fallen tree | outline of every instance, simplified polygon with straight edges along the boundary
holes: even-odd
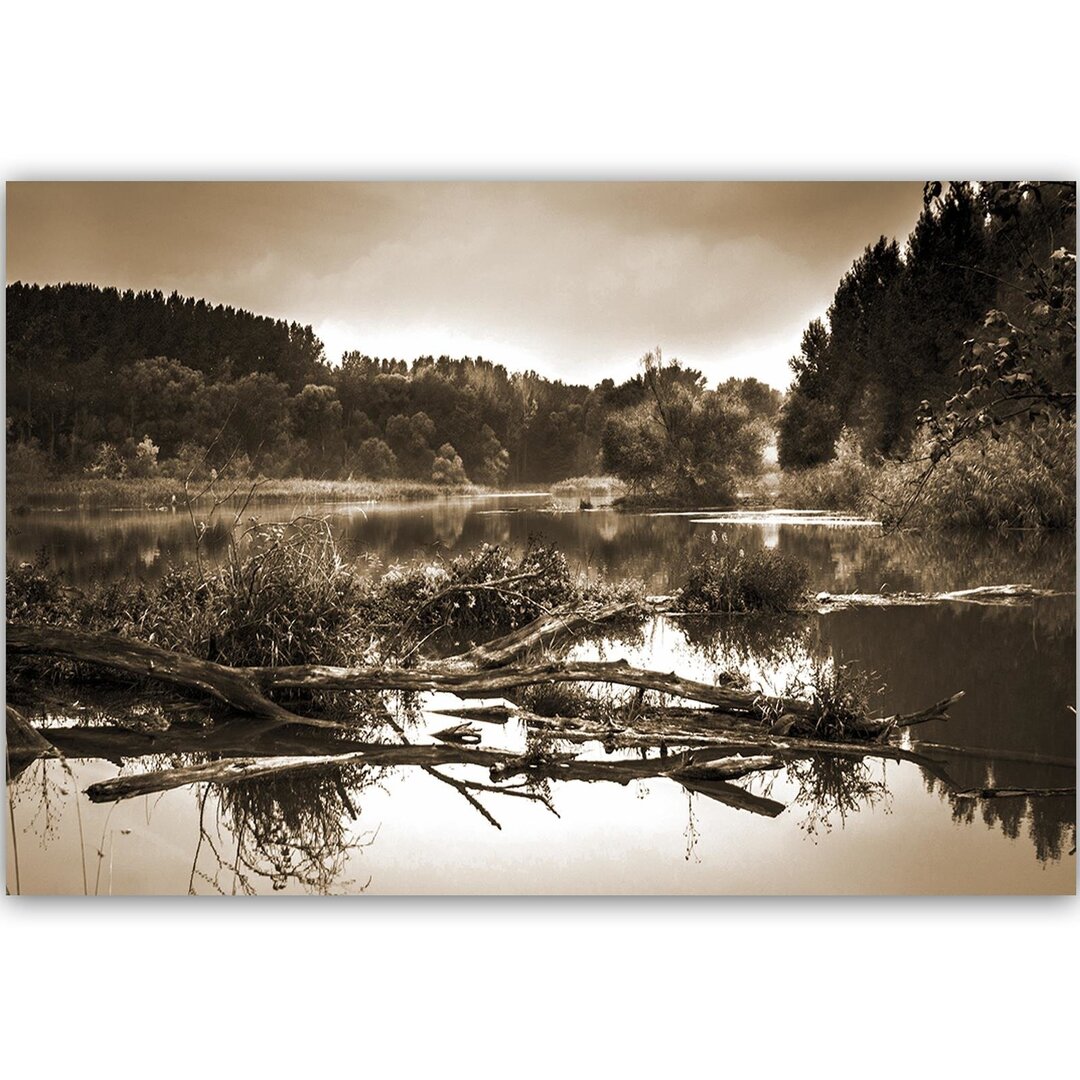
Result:
[[[623,661],[590,661],[558,660],[527,665],[475,668],[469,653],[457,658],[423,661],[412,667],[341,667],[317,665],[232,668],[113,635],[50,627],[8,626],[8,652],[56,656],[91,664],[212,696],[243,712],[259,716],[274,723],[334,728],[343,726],[338,721],[300,715],[281,706],[268,696],[273,691],[448,691],[464,697],[500,696],[508,691],[543,683],[601,683],[654,691],[664,695],[712,706],[730,713],[763,719],[777,717],[813,723],[819,707],[812,701],[763,695],[729,683],[711,684],[632,666]],[[913,714],[876,718],[853,718],[848,729],[853,736],[882,740],[897,728],[941,718],[962,692]]]

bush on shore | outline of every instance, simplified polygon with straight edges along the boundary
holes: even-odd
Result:
[[[926,445],[918,440],[906,460],[873,465],[863,460],[851,436],[845,436],[838,445],[837,458],[825,464],[783,475],[779,499],[789,508],[848,511],[880,519],[884,523],[936,528],[1070,528],[1075,525],[1076,493],[1075,421],[1056,420],[1013,429],[996,440],[988,433],[960,445],[940,461],[916,500],[911,500],[929,459]]]
[[[988,433],[961,445],[940,462],[903,522],[907,525],[946,528],[1072,528],[1075,524],[1076,498],[1076,450],[1074,421],[1052,421],[1013,430],[996,441]],[[876,478],[874,494],[881,519],[889,525],[902,513],[927,462],[918,445],[907,462],[885,464]]]
[[[863,460],[860,449],[852,433],[846,431],[837,444],[835,458],[826,463],[800,470],[783,472],[780,479],[778,498],[782,506],[793,509],[814,509],[832,511],[864,512],[874,486],[875,468]]]

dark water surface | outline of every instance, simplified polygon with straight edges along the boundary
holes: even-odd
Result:
[[[34,763],[13,785],[21,892],[169,893],[231,891],[805,893],[1074,893],[1075,801],[1071,796],[964,801],[914,764],[831,759],[801,764],[738,784],[787,807],[777,817],[748,813],[661,778],[627,784],[560,782],[550,785],[556,815],[535,801],[491,793],[480,796],[486,817],[453,786],[416,768],[338,770],[334,775],[171,792],[112,805],[92,805],[78,791],[122,771],[116,763],[94,760]],[[1007,608],[965,604],[855,609],[799,618],[655,619],[639,641],[603,645],[604,656],[703,679],[736,666],[765,690],[779,691],[821,660],[856,663],[884,687],[882,712],[912,711],[961,689],[967,692],[948,720],[913,729],[911,746],[925,748],[960,787],[1060,788],[1075,785],[1075,597],[1067,594]],[[1072,535],[1013,534],[885,535],[873,524],[825,522],[796,515],[626,515],[607,509],[578,512],[576,501],[550,507],[547,497],[504,497],[419,503],[305,507],[302,512],[329,516],[344,552],[377,557],[379,565],[452,555],[484,542],[523,546],[532,535],[555,543],[586,574],[643,578],[653,593],[677,588],[697,546],[712,539],[747,550],[768,546],[807,560],[815,591],[943,591],[1018,581],[1071,594],[1075,589],[1075,549]],[[180,512],[37,511],[8,518],[8,560],[29,560],[41,551],[75,583],[133,574],[152,579],[195,552],[191,524]],[[435,711],[461,703],[432,694],[415,722],[413,741],[452,722]],[[484,745],[525,749],[525,733],[512,722],[505,727],[484,725]],[[227,551],[227,521],[212,521],[201,542],[203,554],[221,559]],[[296,507],[256,507],[259,520],[288,520]],[[487,781],[483,770],[458,765],[444,771],[453,778]],[[169,764],[141,759],[124,765],[124,773]],[[8,835],[8,888],[14,892],[14,851]]]

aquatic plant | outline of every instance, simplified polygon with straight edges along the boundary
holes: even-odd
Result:
[[[783,611],[798,607],[806,600],[810,571],[802,560],[768,549],[747,552],[722,543],[709,545],[691,557],[692,568],[685,583],[678,592],[677,601],[684,610],[692,612],[741,612],[762,610]]]

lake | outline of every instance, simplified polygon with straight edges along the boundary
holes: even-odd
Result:
[[[386,893],[1074,893],[1076,799],[1067,796],[962,800],[913,762],[827,759],[801,762],[738,782],[745,791],[784,808],[774,816],[748,811],[662,777],[626,783],[550,781],[550,805],[491,792],[469,799],[451,782],[415,767],[343,769],[330,776],[181,789],[113,804],[92,804],[80,793],[90,783],[149,766],[96,760],[36,761],[12,784],[21,893],[351,892]],[[800,514],[626,514],[541,495],[508,495],[402,504],[255,506],[245,517],[286,521],[294,512],[328,517],[342,552],[378,570],[402,561],[447,558],[482,543],[523,547],[532,536],[554,543],[587,576],[641,578],[653,594],[674,591],[701,544],[727,544],[746,551],[771,547],[806,560],[815,592],[943,591],[1018,582],[1065,593],[1007,607],[962,603],[851,609],[797,617],[653,618],[636,639],[575,646],[575,656],[615,659],[703,680],[736,668],[764,691],[779,692],[821,660],[856,663],[882,688],[881,713],[912,711],[964,689],[949,718],[912,729],[910,745],[932,757],[960,787],[1062,788],[1075,785],[1075,548],[1072,534],[885,534],[873,523]],[[171,564],[194,557],[197,538],[185,513],[171,511],[35,510],[8,518],[7,559],[32,560],[41,552],[75,584],[127,575],[154,580]],[[448,695],[427,695],[409,733],[416,742],[453,722],[442,712],[462,705]],[[211,561],[227,557],[231,522],[220,516],[200,535],[199,552]],[[483,747],[526,749],[526,733],[513,719],[505,725],[483,724]],[[451,779],[487,780],[485,769],[459,764],[444,770]],[[68,725],[77,710],[51,705],[49,722]],[[9,834],[8,889],[15,891],[13,851]],[[611,759],[597,743],[588,755]]]

